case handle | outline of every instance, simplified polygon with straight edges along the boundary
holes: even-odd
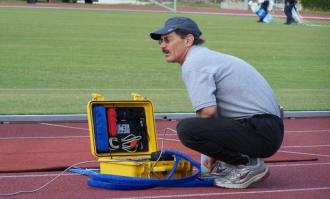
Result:
[[[104,101],[105,99],[101,94],[95,93],[90,94],[92,95],[92,101]]]
[[[131,95],[134,101],[135,99],[135,101],[138,100],[145,100],[145,98],[141,95],[137,93],[131,93]]]

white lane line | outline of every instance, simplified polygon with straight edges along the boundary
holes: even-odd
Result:
[[[43,137],[0,137],[0,140],[7,140],[18,139],[16,140],[25,139],[63,139],[80,138],[89,138],[89,136],[51,136],[47,137],[45,136]],[[282,146],[281,149],[296,148],[317,148],[326,147],[330,147],[330,145],[290,145],[292,146],[288,145],[290,146]],[[168,141],[180,142],[180,140],[179,139],[169,138],[164,138],[158,137],[157,140],[163,141],[161,140]]]
[[[330,145],[290,145],[286,146],[282,146],[281,149],[294,148],[317,148],[326,147],[330,147]],[[159,140],[171,141],[180,142],[180,140],[179,139],[167,138],[156,138]]]
[[[0,176],[0,180],[2,178],[28,178],[43,177],[54,177],[60,175],[58,174],[25,174],[21,175],[12,175]],[[71,173],[67,173],[65,174],[60,174],[61,176],[65,176],[80,175],[80,174]]]
[[[322,166],[330,166],[330,162],[318,163],[320,162],[312,162],[314,163],[309,163],[291,164],[268,164],[268,167],[274,168],[277,167],[286,167],[284,168],[291,167],[297,167]],[[15,174],[11,175],[6,174],[1,176],[1,173],[0,175],[0,179],[3,178],[26,178],[43,177],[49,177],[58,176],[59,174],[60,173],[55,174],[53,173],[49,174],[45,173],[46,174],[31,174],[13,175]],[[63,174],[60,175],[79,175],[81,174],[69,173],[65,173]],[[93,162],[97,162],[95,161],[90,161]]]
[[[83,130],[88,131],[88,128],[84,128],[71,126],[65,125],[54,124],[48,123],[40,123],[38,124],[44,125],[56,127],[68,128],[72,129]]]
[[[298,152],[290,151],[282,150],[278,150],[282,152],[297,154],[306,155],[320,156],[323,157],[330,157],[330,155],[321,154],[311,153]]]
[[[290,145],[286,146],[282,146],[281,149],[296,148],[317,148],[326,147],[330,147],[330,145]],[[171,141],[180,142],[180,140],[179,139],[167,138],[157,138],[158,140]],[[296,152],[292,152],[290,153],[294,153]]]
[[[106,88],[60,88],[62,89],[56,88],[26,88],[22,89],[20,88],[14,89],[16,88],[11,89],[7,88],[0,88],[0,91],[93,91],[97,90],[108,91],[130,91],[134,90],[147,91],[183,91],[186,89],[182,88],[141,88],[140,89],[134,88],[130,89],[124,88],[110,88],[112,89]]]
[[[271,168],[276,167],[298,167],[303,166],[301,167],[312,166],[326,166],[330,165],[330,162],[318,163],[320,162],[314,162],[310,163],[298,163],[286,164],[288,163],[284,164],[277,164],[279,163],[271,164],[267,164],[268,167],[273,167]]]
[[[0,138],[0,140],[20,139],[55,139],[60,138],[58,139],[75,138],[84,138],[89,136],[52,136],[50,137],[10,137]],[[74,129],[87,131],[90,129],[86,128],[76,127],[65,125],[54,124],[48,123],[39,123],[42,125],[52,126],[57,127]],[[298,146],[300,145],[297,145],[293,146],[282,146],[281,148],[285,149],[286,148],[310,148],[325,147],[329,147],[330,145],[304,145]],[[286,131],[286,133],[294,133],[301,132],[299,133],[306,132],[330,132],[330,130],[305,130],[303,131]],[[163,138],[159,137],[158,140],[171,141],[180,142],[180,140],[179,139]],[[330,157],[330,156],[326,155],[318,154],[308,154],[311,155],[316,155],[321,156]],[[168,136],[176,136],[176,134],[170,133],[169,133],[165,135]],[[286,151],[284,152],[293,153],[298,153],[296,152],[290,152]]]
[[[0,137],[0,140],[14,140],[31,139],[65,139],[84,138],[89,138],[89,136],[50,136],[48,137]],[[282,146],[281,149],[296,148],[317,148],[326,147],[330,147],[330,145],[295,145],[291,146]],[[169,141],[180,142],[180,140],[179,139],[167,138],[159,138],[158,136],[157,140],[164,141]],[[316,155],[323,156],[325,155],[319,154],[306,154],[309,155]],[[284,151],[283,152],[293,153],[297,153],[299,152],[294,152]],[[326,157],[328,157],[327,155]]]
[[[285,133],[319,133],[330,132],[330,130],[328,129],[321,129],[319,130],[285,130]]]
[[[0,137],[0,140],[14,140],[29,139],[69,139],[84,138],[89,138],[89,136],[50,136],[48,137]]]
[[[281,149],[296,148],[317,148],[326,147],[330,147],[330,145],[288,145],[286,146],[282,146]],[[163,138],[159,136],[157,139],[160,140],[171,141],[180,142],[180,140],[179,139],[171,138]],[[165,136],[171,135],[175,135],[173,134],[169,134]]]
[[[205,193],[191,194],[171,195],[163,195],[153,196],[133,197],[124,197],[114,198],[117,199],[146,199],[169,198],[173,198],[192,197],[213,196],[235,195],[250,194],[257,194],[274,193],[293,192],[309,192],[313,191],[330,190],[330,187],[309,187],[311,188],[306,187],[306,188],[286,189],[281,189],[258,191],[247,191],[227,192],[221,192]]]
[[[103,10],[109,11],[107,10],[116,11],[121,11],[142,12],[154,12],[158,13],[168,12],[167,10],[153,9],[152,11],[151,9],[147,10],[135,8],[121,8],[97,7],[93,8],[89,7],[78,7],[70,6],[62,7],[58,7],[43,5],[44,6],[38,5],[37,7],[33,6],[11,5],[0,5],[0,7],[8,8],[13,7],[26,8],[30,8],[37,9],[35,8],[42,9],[48,9],[69,10],[88,10],[105,11]],[[251,13],[241,13],[231,12],[225,13],[217,11],[193,11],[195,10],[188,11],[177,9],[177,13],[200,14],[220,15],[239,16],[255,16],[255,14]],[[307,19],[328,20],[330,20],[330,17],[326,16],[302,16],[302,18]],[[274,14],[275,17],[283,18],[286,16],[279,14]]]
[[[286,130],[285,133],[317,133],[330,132],[330,129],[322,129],[318,130]],[[80,130],[84,130],[88,131],[89,130],[88,128],[76,127],[67,125],[63,125],[48,123],[39,123],[42,125],[46,125],[50,126],[59,127],[75,129]],[[177,135],[174,133],[167,133],[167,135]]]
[[[288,130],[284,132],[286,133],[317,133],[330,132],[330,129],[321,129],[319,130]],[[63,125],[48,123],[39,123],[42,125],[46,125],[50,126],[59,127],[75,129],[80,130],[84,130],[88,131],[89,130],[88,128],[76,127],[67,125]],[[177,134],[171,133],[167,133],[167,135],[175,135]]]
[[[323,133],[330,132],[330,130],[326,129],[322,129],[320,130],[285,130],[285,133]],[[168,133],[165,135],[177,135],[174,133]],[[158,134],[163,134],[159,132]]]
[[[330,147],[330,145],[289,145],[287,146],[283,146],[280,148],[317,148],[326,147]]]

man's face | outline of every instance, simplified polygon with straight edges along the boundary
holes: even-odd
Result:
[[[182,63],[183,63],[189,48],[187,45],[187,38],[182,38],[174,32],[164,35],[162,35],[159,41],[159,44],[161,49],[165,56],[165,60],[170,63],[174,63],[176,62],[182,65]]]

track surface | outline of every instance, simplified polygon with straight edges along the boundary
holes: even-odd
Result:
[[[66,173],[45,188],[35,193],[24,194],[8,197],[9,198],[56,198],[87,199],[98,198],[102,199],[111,198],[196,198],[204,197],[211,198],[251,198],[255,199],[268,198],[296,199],[307,198],[327,199],[330,193],[330,118],[306,118],[304,119],[285,119],[285,139],[283,145],[280,150],[288,153],[297,154],[309,154],[317,157],[318,161],[286,162],[268,164],[271,174],[269,178],[246,189],[232,190],[213,187],[191,188],[165,188],[161,187],[142,191],[120,191],[104,190],[88,187],[86,183],[87,177],[69,173]],[[0,125],[0,137],[1,141],[38,139],[43,142],[48,139],[72,139],[72,137],[88,137],[88,132],[87,123],[15,123],[13,124],[4,124]],[[39,187],[58,175],[61,172],[38,172],[0,173],[0,193],[9,193],[21,190],[31,190]],[[182,146],[173,132],[168,131],[164,137],[165,128],[175,128],[176,121],[171,121],[161,120],[156,122],[159,145],[160,148],[162,138],[164,138],[164,148],[173,148],[180,147],[182,151],[196,158],[196,153]],[[6,162],[1,162],[1,164],[6,164]],[[63,156],[67,155],[62,152]]]
[[[34,4],[18,3],[16,2],[12,3],[4,2],[0,2],[0,7],[14,7],[37,8],[42,8],[65,9],[71,9],[92,10],[127,11],[134,11],[157,12],[169,12],[163,8],[159,7],[149,7],[129,5],[107,5],[95,4],[91,5],[81,4],[66,4],[40,3]],[[220,9],[212,8],[178,8],[176,13],[190,13],[209,14],[226,15],[249,16],[258,17],[249,10]],[[303,12],[303,11],[299,13],[303,19],[310,20],[319,20],[330,21],[330,12],[317,13],[311,12]],[[272,12],[272,15],[277,18],[285,18],[284,12],[279,10]]]

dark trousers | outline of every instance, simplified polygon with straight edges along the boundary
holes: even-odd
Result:
[[[295,21],[292,15],[292,10],[295,9],[295,5],[293,4],[288,4],[290,5],[285,5],[284,10],[284,12],[287,18],[286,22],[287,24],[291,24],[291,23],[295,22]]]
[[[183,144],[188,147],[203,154],[233,165],[245,164],[249,161],[246,155],[253,158],[264,158],[272,155],[280,148],[283,138],[284,127],[282,119],[273,115],[263,114],[265,115],[256,115],[247,119],[235,120],[227,118],[199,118],[199,117],[183,119],[178,123],[177,128],[178,137]]]

